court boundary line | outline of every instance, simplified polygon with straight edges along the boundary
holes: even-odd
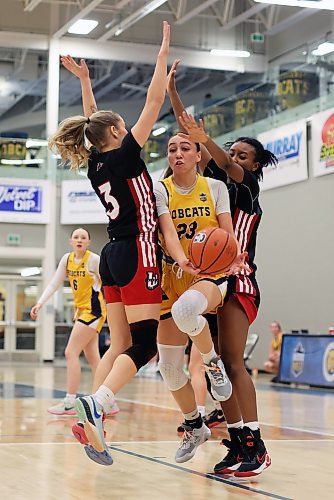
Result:
[[[80,446],[80,443],[75,441],[71,442],[67,441],[41,442],[19,442],[0,442],[0,446],[11,446],[34,445],[38,446],[43,445],[76,445]],[[107,443],[109,447],[114,446],[118,446],[126,444],[177,444],[181,441],[180,440],[144,441],[146,440],[140,441],[108,441]],[[313,440],[297,439],[269,439],[265,442],[274,443],[291,443],[295,442],[312,443],[333,443],[334,439],[317,439]],[[209,439],[206,443],[206,445],[211,444],[216,444],[221,442],[221,439],[217,440]]]
[[[274,427],[286,430],[290,430],[294,431],[307,433],[317,435],[325,436],[334,438],[334,434],[325,432],[315,431],[308,429],[304,429],[296,427],[282,426],[262,421],[260,421],[260,426],[263,425],[271,427]],[[126,398],[116,397],[116,401],[118,401],[135,404],[143,405],[168,410],[172,410],[177,412],[181,414],[181,412],[179,409],[171,407],[143,401],[137,400],[133,400]]]
[[[231,480],[208,473],[203,473],[178,465],[169,463],[159,459],[122,449],[120,449],[114,446],[110,446],[109,448],[114,451],[116,451],[132,456],[175,469],[184,472],[202,477],[208,479],[223,483],[241,489],[257,493],[257,494],[276,499],[281,500],[293,500],[292,498],[279,495],[261,490],[256,489],[245,485],[234,482]]]

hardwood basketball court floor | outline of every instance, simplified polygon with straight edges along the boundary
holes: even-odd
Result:
[[[221,460],[227,450],[218,443],[228,435],[225,425],[212,429],[212,438],[200,447],[192,460],[183,464],[175,464],[174,455],[180,439],[175,429],[183,419],[160,377],[137,377],[119,393],[118,402],[122,412],[106,421],[107,441],[111,443],[114,464],[109,467],[100,466],[90,461],[70,432],[75,417],[55,417],[46,412],[47,406],[64,395],[66,368],[44,365],[1,365],[0,370],[0,452],[1,474],[0,492],[2,499],[74,500],[135,499],[163,500],[214,499],[259,499],[271,498],[282,499],[325,500],[334,498],[334,393],[317,390],[294,389],[271,385],[267,376],[257,378],[258,403],[263,436],[272,459],[272,466],[257,478],[239,479],[229,476],[216,476],[212,473],[214,464]],[[91,374],[83,370],[81,388],[82,393],[90,393]]]

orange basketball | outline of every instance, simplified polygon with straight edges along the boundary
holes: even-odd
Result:
[[[222,273],[228,270],[236,258],[238,251],[236,240],[227,232],[223,229],[218,227],[210,227],[199,231],[196,233],[191,242],[189,250],[189,258],[195,267],[201,269],[201,273],[213,274],[213,275]]]

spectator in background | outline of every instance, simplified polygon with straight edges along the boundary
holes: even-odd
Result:
[[[264,363],[265,370],[270,373],[277,375],[279,368],[281,347],[282,341],[282,336],[283,334],[281,326],[277,321],[271,323],[270,327],[273,337],[272,341],[270,345],[269,354],[268,360]],[[277,382],[277,376],[272,379],[273,382]]]

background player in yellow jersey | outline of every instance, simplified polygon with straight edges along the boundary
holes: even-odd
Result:
[[[176,462],[185,462],[193,457],[198,446],[207,440],[211,432],[205,425],[198,411],[192,386],[183,371],[183,358],[186,345],[189,336],[200,351],[205,368],[210,378],[212,392],[218,400],[225,401],[231,396],[232,386],[226,375],[223,363],[215,351],[207,321],[202,314],[213,310],[222,305],[227,288],[226,277],[222,275],[202,277],[182,272],[188,261],[188,253],[190,242],[196,232],[207,227],[221,227],[234,236],[227,188],[222,182],[200,176],[197,171],[197,165],[201,158],[199,145],[178,134],[169,140],[168,148],[169,176],[155,185],[155,191],[161,236],[160,240],[163,251],[163,275],[162,280],[163,298],[160,323],[158,331],[159,366],[162,376],[185,417],[183,440],[175,455]],[[245,268],[244,254],[239,256],[235,270]]]
[[[85,356],[94,374],[100,359],[98,348],[98,334],[101,330],[106,318],[106,311],[103,296],[101,290],[101,282],[99,272],[99,266],[100,256],[88,250],[90,243],[90,236],[87,230],[79,228],[73,231],[69,241],[74,250],[64,255],[60,261],[56,272],[51,281],[36,304],[31,310],[30,316],[35,320],[39,311],[61,285],[67,276],[70,283],[73,294],[75,310],[74,323],[65,351],[65,355],[67,363],[67,394],[63,401],[58,405],[48,408],[48,412],[58,415],[75,415],[74,403],[80,382],[80,373],[81,373],[79,356],[83,350]],[[115,408],[114,414],[119,409]]]

